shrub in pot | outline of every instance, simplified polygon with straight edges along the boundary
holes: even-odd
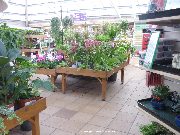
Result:
[[[152,91],[152,98],[151,102],[152,106],[156,109],[165,109],[165,101],[167,98],[169,94],[170,89],[169,88],[168,86],[162,85],[158,85],[160,86],[155,86],[154,90],[153,88]]]

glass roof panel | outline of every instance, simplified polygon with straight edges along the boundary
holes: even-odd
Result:
[[[50,22],[51,18],[56,16],[60,17],[61,6],[63,11],[62,15],[63,17],[67,15],[73,15],[76,13],[82,13],[86,14],[88,22],[91,19],[100,19],[104,18],[108,19],[108,17],[111,18],[124,18],[129,17],[127,18],[132,18],[138,13],[144,13],[148,10],[147,5],[149,1],[150,0],[27,0],[27,8],[28,22],[41,21],[45,21]],[[6,0],[8,4],[8,8],[4,13],[4,15],[0,15],[1,19],[3,19],[18,20],[25,21],[25,10],[26,0]]]

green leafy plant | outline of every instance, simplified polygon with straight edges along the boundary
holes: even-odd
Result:
[[[65,16],[62,20],[62,24],[64,28],[67,28],[73,25],[73,18],[71,17]]]
[[[61,45],[62,41],[62,37],[61,39],[63,33],[62,32],[60,29],[61,23],[60,19],[57,17],[55,17],[51,19],[51,35],[54,39],[57,46],[60,45]]]
[[[7,120],[11,120],[16,119],[21,125],[23,121],[22,122],[21,118],[18,117],[14,112],[15,111],[9,110],[11,109],[5,106],[0,106],[0,128],[0,133],[1,135],[5,135],[8,134],[8,130],[7,132],[6,127],[4,123],[4,118],[6,117]],[[5,116],[3,117],[1,117],[1,116]]]
[[[12,28],[8,27],[5,22],[4,24],[0,24],[0,40],[3,42],[7,49],[17,48],[21,48],[20,47],[25,41],[25,31],[20,29]]]
[[[166,99],[168,97],[170,89],[169,90],[169,86],[161,85],[157,86],[156,85],[154,89],[152,89],[152,97],[153,98],[159,101],[162,100]]]
[[[151,123],[146,125],[140,126],[140,132],[144,135],[175,135],[175,134],[171,132],[167,129],[158,123],[157,122],[153,122]]]

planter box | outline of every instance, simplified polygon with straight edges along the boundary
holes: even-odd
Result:
[[[56,72],[55,69],[50,69],[40,68],[36,70],[36,74],[38,74],[51,75],[56,76]]]
[[[85,76],[99,78],[107,78],[114,74],[115,73],[116,73],[123,68],[128,65],[128,62],[125,62],[123,63],[117,67],[110,71],[97,71],[90,69],[73,68],[71,67],[64,67],[56,68],[56,73],[65,74],[74,75],[81,76]]]
[[[102,86],[102,100],[104,101],[106,97],[107,81],[109,77],[113,75],[113,74],[119,72],[117,71],[121,70],[121,81],[123,84],[124,80],[124,67],[128,65],[129,63],[129,58],[128,60],[117,67],[113,69],[110,71],[97,71],[90,69],[84,69],[68,67],[64,67],[56,68],[56,73],[58,73],[62,75],[62,89],[63,93],[65,93],[66,87],[66,79],[67,75],[84,76],[97,78],[100,82]]]
[[[39,100],[34,103],[24,107],[16,111],[15,110],[16,115],[20,117],[23,121],[29,120],[32,124],[32,135],[40,135],[39,120],[39,113],[44,110],[46,109],[46,100],[47,99],[43,98]],[[7,130],[9,130],[15,127],[20,124],[15,119],[11,120],[7,120],[5,116],[4,118],[4,122]]]

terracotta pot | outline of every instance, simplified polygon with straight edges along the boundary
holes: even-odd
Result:
[[[42,98],[43,97],[32,97],[34,98],[24,99],[20,99],[16,101],[16,105],[18,106],[18,109],[31,104],[36,101]]]

